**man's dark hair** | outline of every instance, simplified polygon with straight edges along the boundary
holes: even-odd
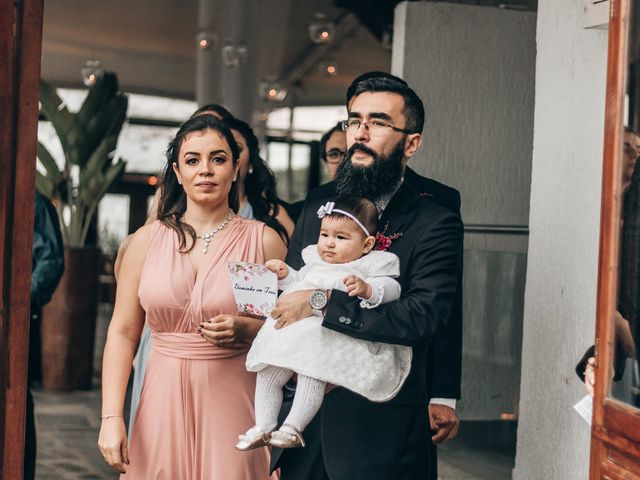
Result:
[[[348,104],[355,94],[357,84],[363,81],[371,79],[377,79],[381,78],[385,79],[392,80],[405,86],[408,87],[408,83],[401,78],[386,72],[378,71],[372,71],[363,74],[357,77],[353,80],[351,84],[348,88],[346,94],[346,104]]]
[[[366,92],[387,92],[399,94],[404,99],[404,104],[403,113],[405,117],[405,124],[404,129],[408,130],[414,133],[421,133],[424,126],[425,113],[423,103],[414,90],[409,87],[407,82],[393,75],[383,72],[368,72],[356,78],[352,83],[347,90],[346,100],[348,105],[352,98]]]
[[[221,105],[217,104],[209,104],[199,107],[192,115],[192,117],[201,114],[205,112],[215,112],[220,119],[225,120],[234,118],[230,111]]]
[[[378,211],[376,205],[370,200],[361,196],[342,196],[335,200],[334,209],[344,210],[357,218],[365,227],[371,236],[375,236],[378,228]],[[335,211],[327,217],[330,218],[350,218],[340,213]]]
[[[342,132],[342,127],[341,122],[338,122],[337,124],[325,133],[322,136],[320,140],[320,155],[322,159],[326,161],[326,147],[327,143],[332,135],[336,132]]]

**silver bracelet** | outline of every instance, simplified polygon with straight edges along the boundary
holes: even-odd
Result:
[[[108,414],[101,416],[101,418],[102,421],[107,420],[111,418],[118,417],[123,418],[123,415],[112,414]]]

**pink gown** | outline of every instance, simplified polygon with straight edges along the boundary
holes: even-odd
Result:
[[[151,239],[140,280],[139,297],[152,333],[152,345],[137,415],[129,437],[130,464],[123,479],[165,480],[252,480],[269,479],[269,452],[266,447],[242,453],[234,448],[238,435],[254,425],[254,407],[255,374],[245,371],[245,360],[249,345],[220,348],[205,341],[196,331],[200,322],[221,313],[234,313],[236,309],[226,259],[260,263],[264,261],[262,239],[264,224],[236,216],[225,228],[224,235],[210,251],[196,278],[189,257],[178,252],[178,239],[174,231],[157,222],[153,224]]]

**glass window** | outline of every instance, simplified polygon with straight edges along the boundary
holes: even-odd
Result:
[[[269,166],[274,172],[279,171],[284,171],[288,169],[289,155],[289,145],[284,142],[271,142],[268,144],[267,155],[267,162]]]
[[[197,108],[197,104],[192,101],[162,97],[129,93],[126,93],[128,100],[128,107],[127,116],[144,118],[158,120],[171,120],[181,122],[185,121]],[[60,97],[66,104],[68,109],[73,112],[78,111],[89,90],[57,88]]]
[[[294,107],[293,112],[293,123],[290,125],[291,113],[291,108],[280,108],[269,113],[266,126],[272,139],[267,147],[267,162],[276,175],[278,193],[281,198],[291,202],[304,199],[307,193],[309,174],[309,170],[311,163],[311,142],[320,140],[322,134],[335,126],[337,122],[346,118],[346,108],[342,106],[320,106],[316,107]],[[328,180],[324,167],[320,164],[322,184]],[[293,139],[291,151],[289,153],[289,139]],[[289,166],[289,157],[292,161]]]
[[[293,144],[292,147],[292,190],[289,199],[289,201],[293,202],[304,199],[307,194],[311,150],[309,144]]]
[[[177,131],[178,128],[143,125],[133,125],[125,123],[121,132],[118,143],[117,155],[127,161],[126,172],[149,173],[156,174],[160,172],[164,166],[166,161],[165,152],[170,141]]]
[[[315,131],[323,133],[334,127],[337,122],[346,119],[347,115],[345,106],[327,106],[325,107],[298,107],[294,109],[293,122],[293,130]]]
[[[116,254],[121,242],[128,235],[129,210],[130,196],[122,194],[106,194],[100,202],[98,209],[98,232],[99,246],[104,253]]]
[[[273,110],[269,113],[266,124],[267,128],[269,129],[288,130],[290,126],[290,108],[281,108]]]

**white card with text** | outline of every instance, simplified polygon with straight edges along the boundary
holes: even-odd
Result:
[[[251,263],[232,261],[227,261],[227,265],[231,274],[233,290],[238,310],[242,311],[255,315],[263,316],[267,317],[275,306],[277,296],[277,278],[276,274],[268,270],[264,265]]]
[[[591,395],[587,395],[574,405],[574,408],[587,423],[591,425],[592,421],[593,409],[593,400]]]

